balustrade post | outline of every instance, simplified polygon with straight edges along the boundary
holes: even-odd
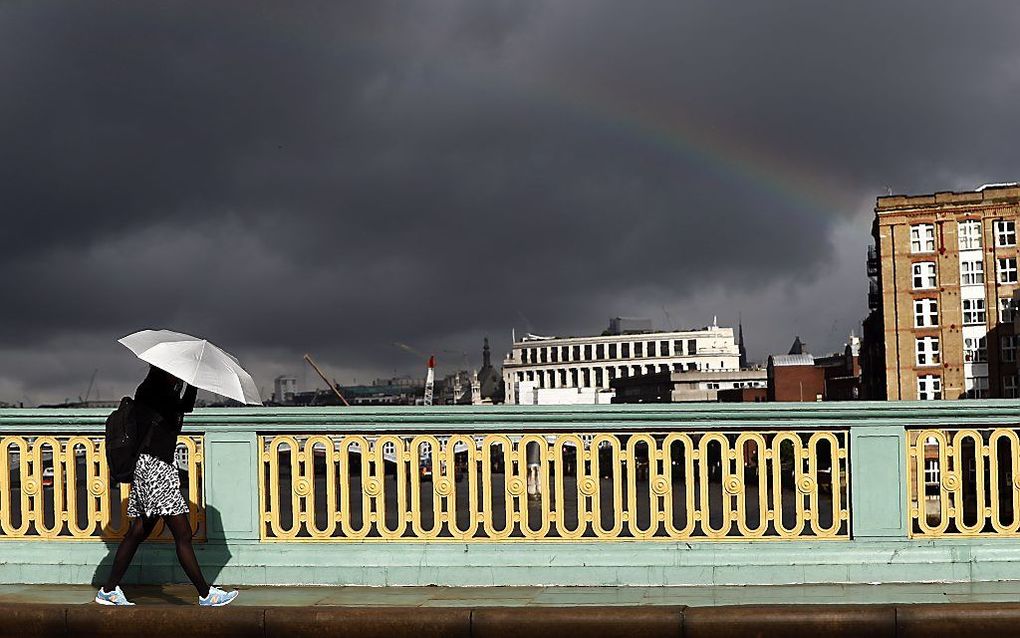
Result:
[[[259,469],[261,465],[261,451],[258,447],[258,440],[254,431],[230,431],[222,432],[208,431],[205,435],[205,488],[207,532],[209,542],[220,542],[240,540],[256,540],[260,538],[259,517]]]
[[[905,539],[907,535],[907,496],[906,433],[904,427],[850,426],[850,460],[852,537],[857,540]]]

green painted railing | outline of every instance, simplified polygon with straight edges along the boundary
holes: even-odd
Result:
[[[214,579],[232,584],[293,583],[392,585],[662,585],[827,582],[970,581],[1020,578],[1020,403],[1003,401],[711,405],[200,409],[187,417],[193,506],[201,509],[199,558]],[[85,526],[93,512],[117,507],[102,474],[98,444],[108,410],[0,410],[0,467],[5,473],[0,528],[0,582],[91,582],[102,577],[116,548],[116,535]],[[184,581],[170,545],[150,542],[138,553],[129,581]]]

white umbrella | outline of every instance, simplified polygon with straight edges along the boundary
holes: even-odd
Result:
[[[248,404],[263,404],[254,380],[239,364],[236,358],[206,340],[180,333],[164,330],[143,330],[117,340],[142,360],[179,378],[191,385]]]

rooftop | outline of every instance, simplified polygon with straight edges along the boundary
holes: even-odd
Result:
[[[774,355],[770,356],[770,361],[774,367],[791,366],[799,366],[804,365],[809,366],[813,366],[815,362],[815,358],[809,354],[788,354],[786,355]]]
[[[629,332],[621,334],[580,335],[562,336],[549,336],[537,335],[529,333],[515,341],[514,345],[569,340],[580,340],[603,339],[607,341],[618,341],[622,339],[632,338],[636,339],[644,336],[667,335],[687,335],[696,333],[719,332],[733,334],[733,327],[705,326],[700,328],[692,328],[673,330],[652,330],[640,332]]]
[[[879,214],[912,209],[941,207],[949,205],[974,205],[1000,203],[1020,203],[1020,184],[1011,181],[1011,183],[989,184],[984,185],[973,191],[955,192],[940,192],[932,194],[916,195],[894,195],[877,197],[875,212]]]

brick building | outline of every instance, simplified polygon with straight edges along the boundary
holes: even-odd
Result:
[[[808,353],[798,337],[787,355],[771,355],[768,360],[767,369],[768,384],[766,397],[768,401],[795,402],[856,400],[860,398],[861,379],[860,354],[860,339],[852,335],[843,352],[823,357],[816,357]]]
[[[1020,188],[1015,184],[984,186],[974,192],[878,197],[873,228],[875,247],[869,258],[869,274],[874,278],[868,298],[873,313],[865,323],[864,368],[866,398],[875,398],[884,375],[885,397],[891,400],[925,400],[991,397],[1017,397],[1016,339],[1013,324],[1017,306],[1013,296],[1018,286],[1018,255],[1016,225],[1020,204]],[[884,356],[884,369],[876,363]]]
[[[809,354],[790,354],[786,355],[773,355],[769,357],[767,366],[768,380],[767,401],[797,402],[823,400],[824,396],[824,369],[814,366],[814,357]]]
[[[717,401],[724,403],[748,403],[767,402],[767,388],[738,388],[734,389],[720,390],[717,393]]]

